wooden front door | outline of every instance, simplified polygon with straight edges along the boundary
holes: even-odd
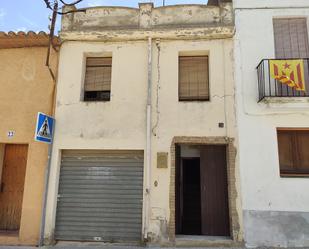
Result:
[[[28,145],[17,145],[9,144],[5,145],[5,149],[1,181],[0,198],[0,230],[13,231],[18,231],[20,227],[21,212],[23,196],[25,177],[27,159]]]
[[[215,236],[230,236],[229,219],[228,199],[227,182],[227,171],[226,150],[226,146],[217,145],[213,146],[201,146],[200,170],[201,184],[201,208],[202,230],[202,235]]]

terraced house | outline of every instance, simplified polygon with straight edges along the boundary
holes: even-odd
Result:
[[[247,245],[254,246],[309,247],[309,215],[308,211],[309,197],[309,183],[308,179],[309,167],[309,134],[308,129],[309,123],[308,98],[309,94],[308,59],[309,55],[308,34],[309,3],[305,0],[282,1],[272,0],[234,0],[236,30],[235,41],[235,56],[239,143],[244,231]]]
[[[0,33],[0,245],[38,245],[65,241],[76,242],[118,242],[128,245],[188,246],[309,247],[309,155],[308,151],[309,143],[309,55],[308,28],[309,6],[308,0],[233,0],[209,0],[207,4],[191,4],[156,7],[151,3],[140,3],[137,8],[103,6],[79,9],[72,5],[65,6],[61,24],[60,39],[55,38],[54,45],[59,46],[59,66],[57,49],[52,49],[49,58],[50,69],[45,66],[49,36],[44,33]],[[55,116],[56,123],[53,144],[51,148],[50,174],[44,195],[44,177],[48,156],[47,146],[34,141],[35,123],[38,111]]]
[[[154,8],[152,3],[141,3],[138,8],[116,7],[95,7],[63,16],[60,35],[63,43],[60,52],[58,84],[55,117],[57,121],[52,159],[45,232],[46,244],[55,241],[88,241],[150,243],[165,245],[220,245],[235,245],[242,241],[241,211],[237,146],[233,60],[233,49],[234,21],[231,1],[224,0],[206,5],[179,5]],[[65,11],[76,9],[69,6]]]
[[[48,145],[34,141],[37,113],[42,112],[52,115],[53,110],[55,83],[48,69],[45,65],[49,36],[43,32],[37,33],[31,32],[5,33],[0,31],[0,101],[0,200],[0,245],[39,245],[39,239],[44,191],[44,184],[48,153]],[[57,67],[57,52],[52,49],[49,62],[51,71],[56,77]],[[54,37],[54,45],[59,46],[59,40]]]

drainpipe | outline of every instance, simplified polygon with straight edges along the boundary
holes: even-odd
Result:
[[[151,124],[152,120],[151,116],[152,108],[152,90],[151,92],[152,84],[152,39],[150,36],[148,39],[148,87],[147,91],[146,122],[146,171],[145,194],[145,201],[144,224],[144,239],[146,240],[148,237],[149,224],[150,216],[150,199],[151,177]]]
[[[56,120],[54,120],[54,124],[52,134],[52,143],[48,145],[48,154],[46,166],[45,170],[44,183],[44,187],[41,216],[40,230],[39,235],[38,247],[40,247],[44,246],[44,240],[46,220],[47,203],[47,199],[49,182],[51,167],[51,161],[53,145]],[[55,116],[56,101],[57,85],[57,70],[55,74],[53,73],[51,67],[50,69],[49,61],[50,55],[48,55],[46,66],[47,66],[50,72],[52,78],[54,82],[54,88],[52,94],[52,99],[51,116]],[[59,57],[57,53],[57,60],[56,69],[58,69],[59,61]],[[51,44],[49,44],[50,48]]]

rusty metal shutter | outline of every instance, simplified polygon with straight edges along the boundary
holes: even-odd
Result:
[[[307,29],[307,20],[304,18],[277,18],[273,20],[276,58],[282,59],[289,58],[308,58],[309,56],[308,34]]]
[[[83,241],[96,241],[115,242],[140,241],[142,234],[142,210],[143,188],[143,151],[89,151],[85,150],[69,151],[63,151],[61,166],[56,218],[55,237],[56,240]]]

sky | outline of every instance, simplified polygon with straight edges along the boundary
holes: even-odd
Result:
[[[36,31],[34,32],[43,31],[48,32],[48,28],[49,22],[48,18],[51,14],[51,10],[47,9],[45,4],[43,0],[0,0],[0,30],[5,32],[12,31],[16,32],[21,31],[27,32],[28,31]],[[108,6],[120,6],[137,7],[139,2],[153,2],[157,6],[162,6],[163,0],[143,1],[144,0],[137,1],[139,0],[84,0],[76,7]],[[182,4],[205,4],[209,0],[165,0],[165,5]],[[58,20],[56,28],[58,32],[59,28],[60,30],[59,19],[62,17],[58,16]],[[72,0],[64,0],[69,3],[74,1]]]

